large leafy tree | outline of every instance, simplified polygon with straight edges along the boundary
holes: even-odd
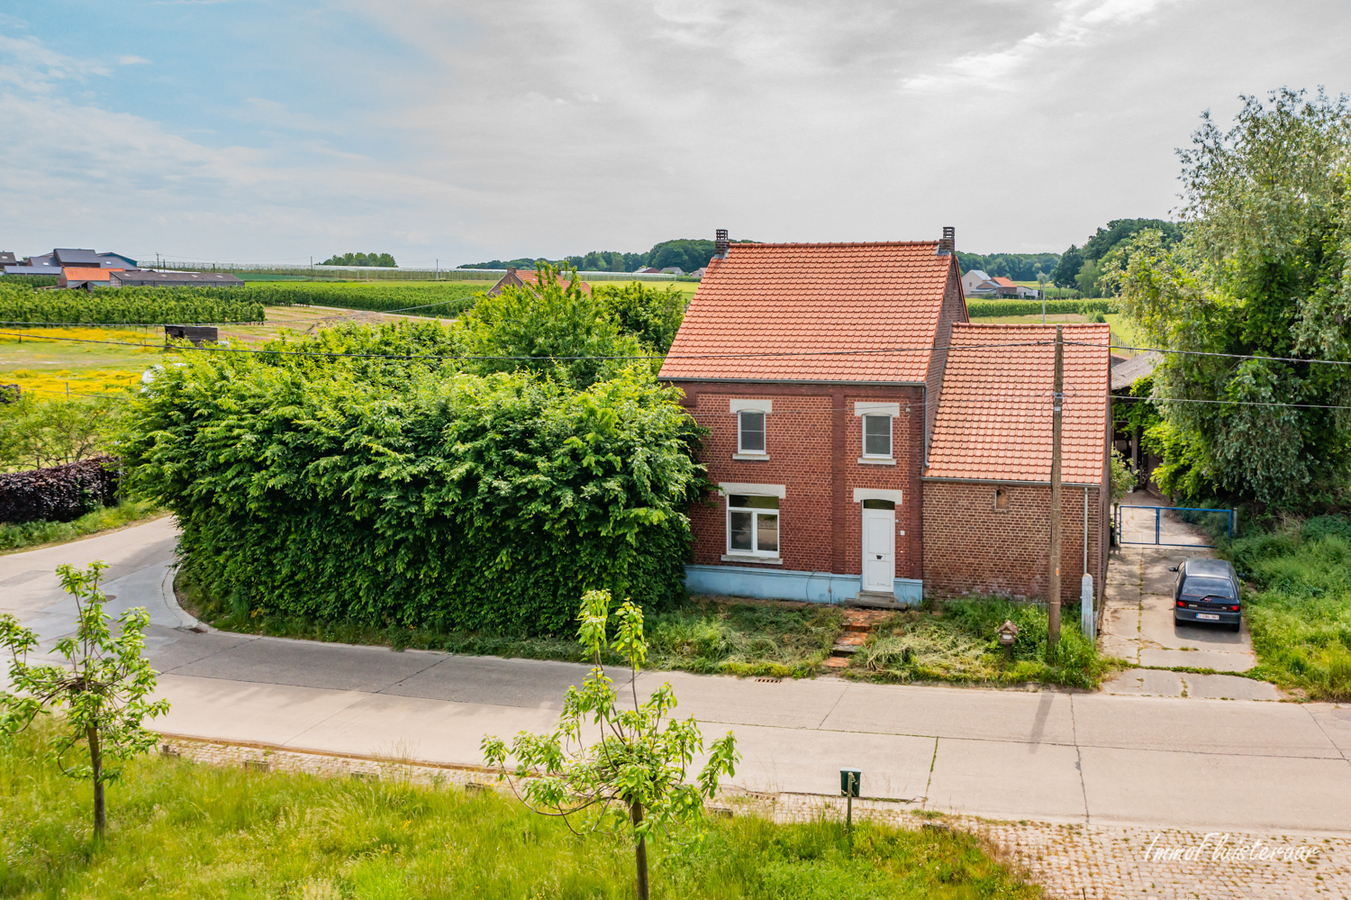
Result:
[[[1351,405],[1351,366],[1318,364],[1312,360],[1351,361],[1351,205],[1347,205],[1351,169],[1351,112],[1346,99],[1282,89],[1264,101],[1247,96],[1231,128],[1223,130],[1206,114],[1182,160],[1184,240],[1172,246],[1158,230],[1143,231],[1132,243],[1120,282],[1125,307],[1156,345],[1172,350],[1157,371],[1154,391],[1166,421],[1153,435],[1166,460],[1157,475],[1164,490],[1194,497],[1222,493],[1275,505],[1294,506],[1339,498],[1347,485],[1351,431],[1345,406]]]

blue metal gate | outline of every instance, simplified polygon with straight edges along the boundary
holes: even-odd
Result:
[[[1163,512],[1169,511],[1179,513],[1199,513],[1225,516],[1226,521],[1227,537],[1232,540],[1236,512],[1232,509],[1182,508],[1154,506],[1125,506],[1117,505],[1115,513],[1115,528],[1116,542],[1120,545],[1141,545],[1210,548],[1216,546],[1208,544],[1163,542],[1162,537]],[[1126,540],[1123,528],[1125,511],[1153,512],[1153,540]],[[1144,531],[1148,531],[1147,519]]]

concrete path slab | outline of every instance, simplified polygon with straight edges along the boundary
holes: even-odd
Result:
[[[1033,818],[1050,821],[1085,821],[1086,810],[1078,763],[1078,749],[1074,747],[1013,742],[940,739],[925,807],[950,813],[1017,818]]]
[[[647,692],[662,683],[669,682],[679,702],[678,716],[693,715],[701,721],[733,721],[746,724],[798,729],[816,729],[826,727],[827,719],[853,685],[840,679],[819,679],[807,681],[787,680],[775,683],[678,672],[645,672],[640,677],[640,687]]]
[[[382,694],[356,694],[356,700],[330,716],[303,729],[286,742],[286,747],[336,753],[351,753],[461,765],[482,765],[483,759],[480,743],[485,735],[495,735],[509,742],[518,731],[551,732],[559,720],[557,711],[439,701]]]
[[[841,768],[857,768],[863,772],[862,792],[863,796],[923,803],[935,750],[935,738],[926,737],[791,730],[700,721],[700,728],[707,741],[721,736],[730,728],[735,732],[738,749],[743,759],[731,784],[753,792],[787,792],[839,795]]]
[[[1180,702],[1172,699],[1143,697],[1129,700],[1097,693],[1075,696],[1074,709],[1077,742],[1083,746],[1161,750],[1291,758],[1340,758],[1340,751],[1301,705],[1292,704],[1240,703],[1199,699]],[[1123,715],[1123,702],[1135,704],[1130,715]],[[1139,726],[1146,720],[1150,724],[1147,734]]]
[[[1129,824],[1149,820],[1175,823],[1175,827],[1259,832],[1267,830],[1351,832],[1351,764],[1341,758],[1300,758],[1159,751],[1137,751],[1087,746],[1082,748],[1084,791],[1094,824]],[[1261,709],[1262,705],[1245,703],[1243,709]]]
[[[895,685],[851,684],[834,711],[824,720],[821,727],[839,731],[882,732],[984,740],[1015,740],[1041,744],[1072,744],[1075,738],[1070,694],[1052,691],[1028,692],[910,686],[900,693]]]
[[[206,678],[227,678],[236,680],[337,690],[373,692],[388,688],[442,661],[445,655],[413,651],[397,653],[383,647],[340,645],[259,637],[173,668],[173,674]]]
[[[1307,704],[1306,710],[1328,738],[1348,760],[1351,760],[1351,705],[1332,706],[1325,704]]]
[[[160,675],[156,697],[170,700],[170,712],[152,723],[154,730],[182,736],[241,742],[257,742],[285,745],[300,734],[367,696],[359,692],[321,689],[169,675]]]
[[[435,654],[438,659],[435,663],[383,689],[383,693],[398,696],[443,700],[465,703],[561,710],[564,696],[569,686],[580,686],[590,669],[585,665],[560,662],[517,659],[509,660],[492,657],[466,657]]]
[[[1118,673],[1103,683],[1101,689],[1105,694],[1140,696],[1182,697],[1186,690],[1179,673],[1163,670],[1133,668]]]
[[[1270,683],[1244,677],[1228,675],[1186,673],[1181,676],[1186,686],[1186,696],[1204,699],[1278,701],[1282,696],[1280,691]]]

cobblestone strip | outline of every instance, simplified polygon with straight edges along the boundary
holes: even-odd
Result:
[[[852,805],[855,820],[879,822],[910,830],[935,829],[972,833],[983,840],[994,855],[1058,900],[1189,900],[1292,900],[1312,897],[1351,900],[1351,838],[1269,833],[1206,833],[1174,829],[999,821],[918,811],[908,804],[861,799]],[[252,744],[237,744],[165,737],[160,753],[207,764],[342,777],[398,780],[475,789],[502,790],[493,773],[478,767],[439,765],[390,759],[312,753]],[[782,823],[845,818],[845,803],[839,798],[805,794],[761,794],[732,790],[723,791],[710,806],[715,815],[755,815]]]

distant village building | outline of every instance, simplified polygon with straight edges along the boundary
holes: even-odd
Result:
[[[673,266],[660,269],[660,274],[668,274],[678,276],[683,276],[684,274],[683,270],[677,266]]]
[[[487,296],[497,296],[505,287],[535,287],[538,283],[538,276],[536,271],[520,271],[515,268],[508,268],[506,273],[487,292]],[[579,282],[579,286],[584,293],[591,293],[591,286],[585,282]]]
[[[963,289],[968,298],[1023,298],[1034,299],[1039,298],[1040,292],[1036,289],[1018,285],[1009,278],[1001,276],[991,276],[979,269],[972,269],[962,276]]]
[[[701,267],[688,274],[691,274],[689,276],[701,281],[706,271],[706,267]]]
[[[35,275],[60,276],[63,269],[69,268],[92,269],[135,269],[137,261],[117,253],[99,253],[91,249],[58,248],[49,253],[28,257],[21,263],[17,263],[13,254],[0,254],[0,265],[4,265],[4,275]]]
[[[68,266],[60,269],[57,286],[61,288],[90,290],[94,287],[105,287],[110,286],[111,277],[120,270],[91,267]]]
[[[109,287],[129,287],[152,286],[177,287],[200,286],[237,287],[245,285],[243,280],[231,274],[207,272],[151,271],[134,269],[125,271],[112,270],[109,279]]]

